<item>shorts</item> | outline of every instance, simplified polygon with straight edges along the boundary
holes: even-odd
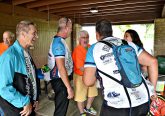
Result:
[[[102,105],[101,111],[100,112],[100,116],[129,116],[130,114],[130,108],[114,108],[106,105],[105,102],[107,101],[104,101]],[[147,115],[149,111],[149,102],[147,102],[143,104],[138,106],[134,107],[131,108],[132,112],[131,110],[131,116],[147,116]]]
[[[84,102],[87,98],[88,97],[94,97],[98,95],[98,91],[96,87],[96,85],[94,85],[91,87],[89,87],[85,86],[82,80],[82,76],[80,76],[74,73],[73,78],[74,85],[74,89],[75,95],[74,100],[78,102]]]

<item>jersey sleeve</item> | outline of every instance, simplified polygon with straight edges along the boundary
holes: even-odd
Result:
[[[93,51],[95,44],[93,44],[88,50],[86,57],[85,63],[84,67],[96,67],[96,66],[93,55]]]
[[[64,45],[60,39],[54,39],[52,46],[52,52],[56,59],[57,58],[64,58],[65,56],[65,51],[66,53]]]
[[[143,50],[144,49],[138,46],[132,42],[128,42],[128,44],[134,48],[136,52],[137,56],[139,56]]]

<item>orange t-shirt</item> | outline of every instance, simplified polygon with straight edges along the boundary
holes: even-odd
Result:
[[[84,65],[86,57],[87,50],[83,47],[84,46],[79,45],[74,49],[72,56],[74,67],[74,73],[76,73],[78,75],[82,76],[83,74],[83,72],[79,69],[82,67],[84,67]],[[88,45],[88,49],[90,46],[91,45]]]
[[[0,43],[0,55],[2,55],[2,53],[8,49],[8,46],[3,43]]]

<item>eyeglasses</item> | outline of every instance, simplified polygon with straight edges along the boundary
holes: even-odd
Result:
[[[90,38],[87,36],[85,37],[80,37],[84,39],[86,38]]]

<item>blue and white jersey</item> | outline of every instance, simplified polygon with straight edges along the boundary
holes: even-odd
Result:
[[[115,79],[121,80],[121,76],[118,70],[115,59],[113,53],[112,48],[100,42],[93,44],[89,49],[87,53],[85,64],[84,68],[85,67],[95,67],[111,76],[117,78]],[[128,99],[124,90],[123,85],[120,84],[106,76],[100,73],[99,72],[100,77],[101,77],[99,81],[100,81],[100,85],[103,90],[104,98],[105,101],[107,101],[107,105],[112,107],[119,108],[127,108],[131,107],[129,105]],[[148,100],[148,96],[147,91],[144,84],[141,84],[139,87],[135,88],[127,88],[132,103],[132,107],[135,107],[142,104],[147,102]],[[121,39],[120,39],[113,37],[108,37],[103,40],[110,41],[116,45],[121,45],[122,43]],[[128,42],[128,44],[134,48],[138,57],[140,54],[143,50],[131,42]]]
[[[65,40],[62,38],[58,36],[55,36],[52,41],[51,46],[50,44],[50,49],[48,55],[48,65],[51,70],[50,75],[51,78],[58,78],[62,77],[60,75],[57,67],[55,61],[56,58],[65,58],[65,67],[67,71],[68,75],[70,75],[72,73],[73,69],[73,64],[72,60],[71,53],[67,45]]]

